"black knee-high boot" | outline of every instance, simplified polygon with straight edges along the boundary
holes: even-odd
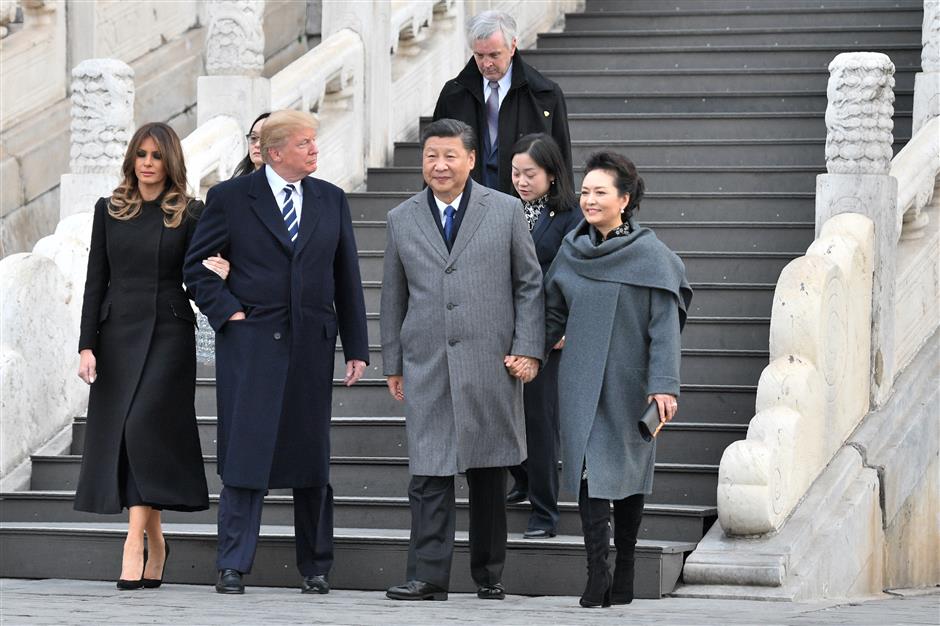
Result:
[[[630,604],[634,597],[635,549],[636,543],[644,508],[644,494],[636,494],[624,499],[614,501],[614,541],[617,552],[616,557],[616,562],[610,598],[611,604]]]
[[[588,580],[580,601],[581,606],[586,608],[610,606],[610,598],[611,578],[607,561],[610,538],[610,502],[605,499],[589,498],[587,481],[582,479],[579,496],[579,508],[587,558]]]

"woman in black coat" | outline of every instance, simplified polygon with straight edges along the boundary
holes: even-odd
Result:
[[[515,504],[529,498],[532,508],[524,538],[542,538],[555,536],[559,516],[557,503],[559,486],[557,469],[559,440],[557,402],[557,379],[560,350],[564,343],[563,339],[557,343],[537,377],[524,386],[524,401],[528,458],[520,465],[509,469],[516,483],[507,497],[507,502]],[[576,205],[561,151],[552,137],[543,133],[525,135],[513,147],[511,157],[514,192],[522,199],[526,218],[535,244],[538,259],[544,274],[553,261],[565,235],[582,220],[581,212],[572,210]]]
[[[123,180],[109,198],[100,198],[95,207],[81,322],[79,376],[91,386],[82,466],[75,498],[76,510],[113,514],[129,508],[129,525],[118,588],[159,587],[169,549],[161,531],[160,510],[194,511],[208,508],[207,488],[194,410],[195,370],[194,313],[182,284],[182,262],[203,205],[186,193],[186,174],[180,142],[174,131],[164,123],[143,124],[132,138],[123,162]],[[206,266],[224,277],[229,265],[218,257],[205,260]],[[143,549],[146,535],[150,555]]]

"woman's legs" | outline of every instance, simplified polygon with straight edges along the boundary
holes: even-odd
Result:
[[[130,506],[129,511],[129,518],[128,533],[125,541],[122,562],[122,569],[120,578],[124,580],[141,580],[144,567],[144,534],[152,508],[145,506]]]
[[[610,503],[607,499],[592,498],[588,497],[588,481],[582,480],[580,485],[579,506],[587,558],[588,580],[580,601],[581,606],[587,607],[610,606],[611,578],[607,562],[610,538]]]
[[[634,595],[635,547],[644,509],[644,494],[636,494],[614,502],[614,541],[617,551],[615,568],[610,599],[612,604],[628,604],[632,602]]]
[[[144,577],[150,579],[162,579],[163,569],[166,556],[166,544],[162,533],[161,516],[161,510],[145,507],[150,509],[145,528],[147,538],[148,552],[148,557],[145,570]]]

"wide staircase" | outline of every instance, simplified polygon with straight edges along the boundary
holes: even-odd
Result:
[[[881,51],[896,64],[895,141],[900,147],[910,138],[913,76],[920,64],[922,7],[917,0],[737,2],[730,0],[587,0],[585,13],[567,15],[565,32],[540,35],[536,49],[523,51],[526,60],[561,85],[567,96],[577,182],[586,156],[602,147],[619,151],[634,159],[650,190],[637,217],[683,258],[696,296],[683,337],[681,413],[659,436],[654,492],[647,501],[637,554],[637,594],[652,599],[673,590],[684,559],[714,521],[718,464],[725,446],[742,437],[753,414],[757,379],[768,358],[768,328],[774,286],[781,269],[814,239],[814,176],[824,171],[827,64],[841,51]],[[378,323],[386,212],[422,187],[418,143],[397,143],[393,166],[368,169],[368,191],[349,195],[360,253],[371,342],[371,363],[364,380],[352,388],[342,387],[342,353],[337,349],[333,404],[331,480],[335,492],[336,562],[331,578],[336,588],[381,589],[403,581],[409,524],[407,447],[402,406],[390,399],[382,375]],[[0,575],[110,579],[118,573],[125,518],[82,514],[71,510],[86,423],[78,417],[69,454],[32,456],[31,490],[2,494]],[[510,594],[577,594],[584,582],[584,556],[575,497],[563,492],[558,536],[548,540],[523,540],[528,504],[508,506],[510,539],[504,579]],[[215,391],[212,366],[202,366],[197,389],[197,411],[212,504],[210,511],[188,514],[168,512],[163,516],[173,551],[166,574],[169,581],[207,584],[214,580],[215,520],[220,484],[215,469]],[[266,499],[260,547],[248,585],[296,585],[290,491],[272,491]],[[468,565],[466,483],[458,476],[458,535],[451,590],[473,591]]]

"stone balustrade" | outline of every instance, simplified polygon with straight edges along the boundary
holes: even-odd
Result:
[[[187,170],[187,182],[190,193],[197,197],[204,197],[204,190],[216,182],[230,178],[247,149],[244,132],[236,119],[225,116],[217,116],[200,126],[181,141]]]

